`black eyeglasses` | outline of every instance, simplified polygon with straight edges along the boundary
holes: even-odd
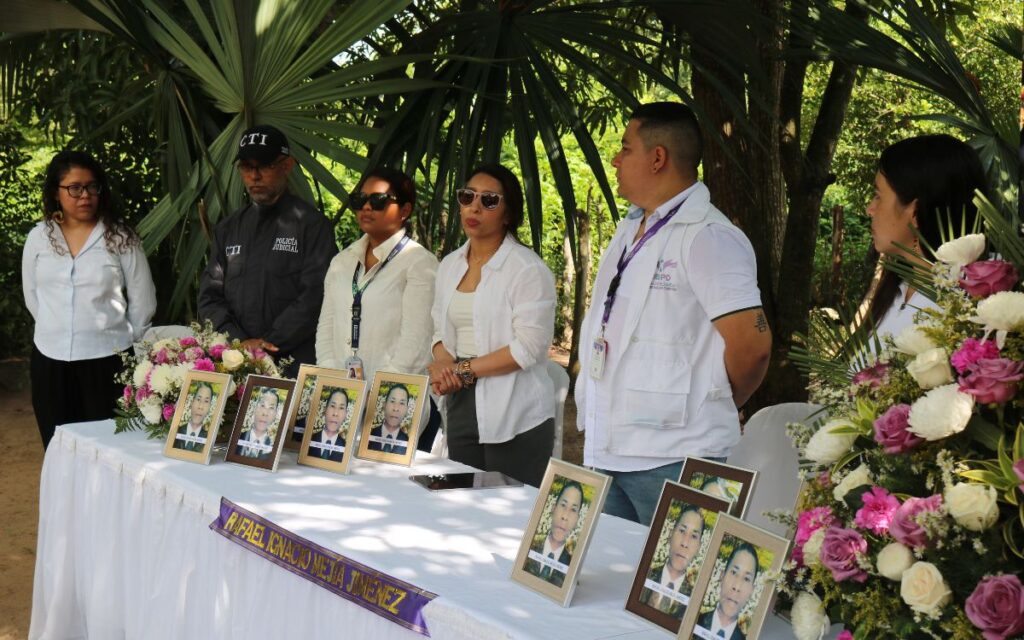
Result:
[[[377,193],[367,194],[359,192],[352,192],[348,198],[348,204],[354,210],[360,210],[368,201],[372,210],[377,211],[382,211],[388,207],[391,202],[397,202],[396,196],[388,193]]]
[[[61,188],[66,190],[69,196],[76,199],[81,198],[86,192],[91,196],[96,196],[102,192],[102,185],[94,182],[84,185],[76,183],[69,185],[57,185]]]
[[[491,192],[478,192],[471,189],[465,188],[456,190],[457,200],[461,206],[466,207],[471,206],[479,195],[481,205],[484,209],[491,210],[495,210],[503,198],[502,194]]]
[[[250,164],[243,161],[238,161],[236,165],[237,168],[240,173],[247,175],[261,174],[265,172],[273,172],[280,166],[285,159],[285,157],[279,157],[279,158],[267,164],[262,165],[258,164]]]

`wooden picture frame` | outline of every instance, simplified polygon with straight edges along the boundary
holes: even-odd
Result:
[[[301,364],[296,379],[296,393],[295,400],[292,404],[287,423],[287,433],[284,443],[286,450],[299,451],[304,438],[305,424],[314,388],[319,376],[329,376],[339,378],[348,378],[344,370],[334,369]]]
[[[246,379],[240,404],[228,443],[225,461],[271,472],[276,471],[283,447],[289,410],[294,395],[296,380],[250,374]]]
[[[164,456],[200,464],[210,464],[211,456],[222,420],[226,402],[231,390],[232,378],[230,374],[192,370],[185,374],[163,452]],[[198,412],[204,412],[198,429],[189,429],[192,418],[196,416]]]
[[[714,496],[724,498],[733,503],[728,513],[739,518],[743,518],[758,475],[758,471],[695,457],[689,457],[684,460],[679,480],[680,484],[692,487]]]
[[[608,476],[552,457],[540,485],[538,497],[524,533],[511,575],[514,581],[566,607],[572,598],[583,561],[611,484]]]
[[[773,601],[778,580],[790,546],[790,541],[727,514],[720,514],[692,595],[691,604],[684,615],[677,639],[717,640],[717,628],[723,629],[726,640],[754,640],[758,638]]]
[[[366,406],[360,432],[356,456],[361,459],[383,462],[405,466],[411,466],[416,450],[422,418],[429,403],[429,377],[422,375],[378,371],[374,376],[366,402]],[[391,400],[395,401],[389,410],[388,405]],[[389,428],[397,422],[393,430]]]
[[[308,421],[299,450],[298,463],[342,474],[347,473],[353,453],[357,447],[356,443],[364,402],[366,382],[362,380],[319,374],[316,380],[308,413],[312,420]],[[337,420],[337,430],[330,428]]]
[[[625,605],[626,610],[641,617],[673,634],[678,633],[682,619],[691,602],[690,598],[720,513],[727,513],[733,503],[725,499],[716,497],[687,486],[666,480],[649,531]]]

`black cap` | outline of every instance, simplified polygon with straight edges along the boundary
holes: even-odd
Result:
[[[236,160],[255,160],[263,164],[269,164],[282,155],[290,156],[290,149],[286,136],[278,129],[269,125],[259,125],[247,129],[243,134],[239,142]]]

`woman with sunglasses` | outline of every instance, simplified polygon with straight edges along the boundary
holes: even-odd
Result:
[[[473,171],[465,188],[457,190],[462,226],[468,242],[444,258],[439,268],[433,310],[435,332],[432,349],[434,361],[428,368],[434,393],[445,396],[447,411],[447,440],[450,458],[483,470],[501,472],[537,487],[542,479],[553,448],[555,397],[546,366],[554,328],[555,292],[553,275],[538,255],[515,239],[523,217],[523,194],[518,180],[513,173],[501,165],[485,165]]]
[[[113,209],[105,174],[95,159],[86,153],[67,151],[56,154],[47,168],[43,188],[43,219],[29,232],[23,252],[22,266],[24,301],[35,322],[30,371],[33,406],[44,448],[48,446],[57,425],[111,418],[122,390],[113,379],[123,366],[118,353],[142,338],[156,309],[156,297],[150,270],[137,235]]]
[[[430,313],[438,261],[435,256],[411,238],[408,232],[410,218],[416,198],[416,188],[412,178],[394,169],[379,166],[368,173],[348,198],[364,236],[345,248],[332,260],[325,279],[324,297],[316,337],[317,365],[324,367],[349,370],[350,376],[370,380],[377,370],[422,374],[427,364],[432,327]],[[423,443],[429,448],[429,433]]]

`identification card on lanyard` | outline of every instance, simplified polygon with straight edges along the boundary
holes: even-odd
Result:
[[[364,379],[364,364],[357,354],[360,340],[361,314],[361,300],[364,293],[375,278],[381,273],[388,263],[400,253],[410,238],[406,235],[400,240],[383,261],[379,265],[376,272],[360,288],[358,281],[362,264],[358,262],[354,271],[352,279],[352,292],[353,300],[351,310],[351,346],[354,354],[346,360],[345,365],[349,378]]]
[[[624,247],[616,266],[616,272],[609,284],[604,304],[601,326],[601,333],[592,343],[592,358],[589,372],[592,379],[599,380],[603,378],[605,363],[609,347],[608,343],[604,336],[606,327],[609,321],[623,273],[629,264],[647,242],[651,238],[664,226],[671,220],[688,198],[687,196],[647,230],[629,251]]]

